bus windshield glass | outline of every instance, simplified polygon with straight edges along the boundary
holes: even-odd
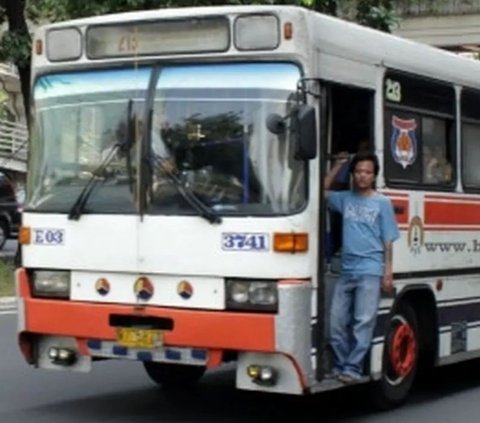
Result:
[[[138,167],[136,158],[139,145],[141,119],[149,80],[151,69],[132,70],[108,70],[47,75],[39,78],[34,86],[34,121],[31,145],[26,207],[35,210],[54,212],[68,212],[86,185],[95,177],[96,183],[86,206],[86,212],[105,213],[135,213],[135,187]],[[115,147],[131,144],[129,149]]]
[[[186,189],[219,215],[237,214],[270,215],[294,213],[302,208],[306,200],[305,163],[294,159],[294,135],[289,129],[289,114],[295,105],[297,83],[301,75],[298,66],[286,63],[237,63],[228,64],[161,66],[151,94],[151,110],[144,110],[153,68],[125,70],[102,70],[44,76],[38,79],[34,89],[35,109],[34,140],[31,153],[27,208],[43,211],[67,212],[104,157],[127,136],[131,138],[128,150],[120,148],[109,163],[95,176],[98,180],[85,208],[85,213],[134,213],[138,194],[145,196],[146,214],[187,214],[196,213],[184,196]],[[266,127],[267,117],[273,113],[285,116],[286,131],[279,135],[272,134]],[[136,189],[139,166],[144,166],[148,176],[143,194]]]

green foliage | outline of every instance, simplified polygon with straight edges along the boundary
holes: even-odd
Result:
[[[312,0],[307,6],[319,12],[335,16],[337,15],[338,7],[339,0]]]
[[[386,32],[390,32],[391,28],[399,21],[393,10],[393,5],[391,0],[359,0],[357,6],[357,14],[356,19],[358,23]]]
[[[0,39],[0,61],[5,62],[9,61],[14,63],[18,66],[28,66],[30,61],[31,38],[28,33],[22,33],[6,31]]]

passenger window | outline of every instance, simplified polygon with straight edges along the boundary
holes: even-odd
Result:
[[[421,188],[436,189],[442,189],[453,188],[455,181],[454,165],[455,161],[455,93],[453,87],[445,84],[395,72],[388,72],[385,81],[385,157],[386,179],[389,185],[407,185],[413,188],[417,185]]]
[[[463,180],[465,188],[476,189],[480,189],[480,165],[479,167],[480,159],[480,124],[473,124],[465,123],[462,128],[463,148]]]
[[[447,127],[447,120],[426,117],[422,119],[422,145],[423,167],[423,183],[429,185],[450,185],[453,181],[453,175],[452,158],[449,149],[449,131]]]
[[[480,103],[480,92],[472,90],[463,90],[461,100],[462,128],[462,178],[464,187],[466,191],[480,191],[480,186],[480,110],[478,106]]]

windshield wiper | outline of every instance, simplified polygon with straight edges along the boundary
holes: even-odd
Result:
[[[146,127],[144,131],[141,147],[142,164],[140,168],[139,187],[140,185],[139,206],[139,212],[142,217],[146,206],[147,196],[146,190],[151,189],[154,170],[154,166],[159,166],[168,181],[172,183],[184,200],[203,218],[212,224],[220,224],[223,220],[215,211],[206,204],[186,186],[182,182],[176,173],[170,167],[165,164],[168,159],[152,152],[151,130],[153,109],[155,96],[157,92],[157,84],[162,70],[158,66],[153,72],[149,84],[148,93],[145,108],[145,119]]]
[[[159,156],[152,152],[154,164],[159,166],[164,174],[167,178],[167,180],[171,182],[183,198],[194,210],[198,212],[200,216],[204,218],[212,224],[219,224],[222,222],[222,218],[209,206],[202,201],[195,193],[182,183],[177,174],[165,164],[168,159]]]
[[[91,176],[75,201],[70,210],[68,216],[68,220],[78,220],[81,216],[97,182],[101,179],[98,175],[102,174],[104,170],[110,163],[113,159],[118,151],[123,151],[126,157],[126,161],[130,190],[132,190],[132,181],[133,177],[132,172],[132,167],[129,152],[133,144],[134,134],[132,134],[131,121],[133,101],[129,99],[127,110],[127,128],[124,140],[114,144],[104,159],[97,168],[93,171]]]
[[[68,217],[69,220],[79,220],[85,208],[85,206],[97,182],[101,179],[98,175],[102,173],[104,169],[111,161],[117,152],[121,148],[121,144],[116,143],[111,149],[101,164],[93,171],[91,176],[86,184],[75,201],[69,212]]]

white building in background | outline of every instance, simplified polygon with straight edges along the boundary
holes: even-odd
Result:
[[[470,52],[480,52],[480,0],[437,0],[433,1],[419,0],[399,0],[394,3],[401,18],[398,27],[393,29],[394,34],[439,47],[455,51]]]
[[[26,163],[28,147],[28,132],[19,77],[16,67],[10,64],[0,64],[0,172],[7,174],[14,184],[17,192],[17,197],[20,202],[23,202],[26,173]]]
[[[26,118],[23,104],[23,100],[18,72],[16,66],[12,65],[13,64],[0,63],[0,121],[8,120],[10,122],[26,126]]]

